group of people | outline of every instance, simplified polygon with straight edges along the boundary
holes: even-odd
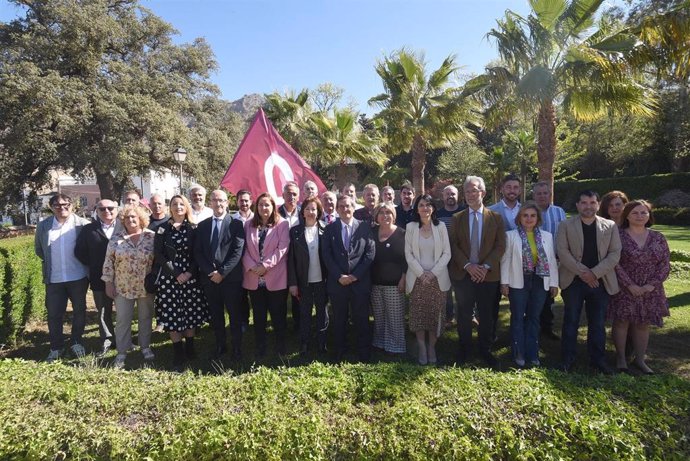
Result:
[[[519,203],[523,185],[517,176],[507,175],[501,183],[501,201],[485,207],[486,186],[482,177],[468,176],[461,187],[465,205],[461,205],[458,187],[446,185],[439,204],[428,194],[417,195],[409,182],[400,187],[398,206],[394,205],[396,190],[367,183],[362,192],[364,206],[358,204],[355,185],[346,183],[338,194],[328,190],[319,197],[316,183],[286,183],[280,207],[268,192],[254,198],[248,190],[236,191],[238,212],[230,215],[226,192],[217,189],[210,194],[210,207],[205,206],[206,191],[198,185],[190,189],[191,202],[181,194],[171,198],[167,215],[164,198],[154,194],[145,209],[136,190],[125,193],[122,211],[110,199],[98,202],[95,221],[88,223],[73,214],[70,197],[59,193],[49,200],[54,216],[38,224],[35,250],[43,262],[51,347],[48,362],[60,357],[63,347],[62,322],[68,298],[72,303],[74,315],[70,350],[78,357],[86,354],[81,342],[85,321],[85,293],[90,283],[98,313],[102,354],[116,346],[115,366],[122,367],[132,346],[132,320],[136,301],[138,316],[138,342],[144,360],[155,360],[151,339],[154,316],[158,328],[169,333],[174,350],[172,369],[182,370],[186,360],[195,358],[195,330],[209,321],[215,337],[214,360],[229,352],[239,360],[251,304],[255,334],[255,353],[259,359],[267,354],[267,320],[270,313],[276,354],[286,354],[288,300],[302,355],[315,346],[320,354],[326,353],[329,334],[336,362],[348,353],[347,332],[351,324],[355,340],[353,351],[359,361],[370,361],[373,346],[390,354],[406,354],[406,325],[416,336],[417,362],[422,365],[438,363],[436,344],[445,329],[455,321],[459,339],[455,362],[462,365],[472,358],[472,328],[477,325],[479,358],[491,368],[498,364],[493,352],[501,296],[509,298],[512,359],[517,367],[539,366],[539,337],[559,339],[553,328],[552,303],[560,288],[565,305],[562,332],[562,370],[569,371],[575,363],[581,308],[587,311],[589,364],[606,374],[616,372],[605,361],[605,320],[612,320],[617,370],[627,373],[632,343],[635,364],[643,373],[654,373],[645,362],[650,325],[660,326],[669,312],[662,284],[669,272],[669,250],[663,235],[648,228],[653,224],[651,205],[643,200],[630,201],[617,190],[605,195],[600,203],[598,193],[584,190],[578,195],[576,216],[568,219],[561,208],[552,204],[551,184],[540,182],[533,186],[533,201]],[[227,344],[225,313],[230,323],[230,350]],[[113,302],[118,313],[113,326]]]

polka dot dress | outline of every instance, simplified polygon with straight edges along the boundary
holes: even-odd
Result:
[[[173,331],[179,332],[200,326],[209,320],[209,313],[206,300],[198,281],[194,278],[182,285],[178,283],[174,276],[162,272],[158,290],[155,300],[155,307],[158,325],[162,325],[165,332]],[[178,229],[171,226],[168,232],[172,232],[170,238],[176,248],[176,255],[173,265],[183,272],[189,270],[191,257],[188,234],[191,230],[184,224]]]

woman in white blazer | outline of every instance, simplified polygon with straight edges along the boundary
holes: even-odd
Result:
[[[501,261],[501,294],[509,298],[511,313],[510,328],[512,340],[512,352],[514,361],[521,368],[527,363],[531,366],[540,366],[538,355],[539,346],[538,342],[540,325],[539,318],[547,296],[555,297],[558,292],[558,270],[552,234],[540,229],[541,221],[540,212],[535,202],[526,202],[521,207],[515,219],[517,228],[506,233],[506,249]]]
[[[413,208],[413,221],[407,224],[405,238],[405,255],[408,266],[406,274],[406,290],[410,295],[410,309],[409,316],[410,330],[416,333],[419,351],[418,361],[422,365],[429,363],[433,364],[437,362],[435,347],[436,342],[441,333],[444,322],[446,295],[451,286],[447,265],[451,256],[449,240],[445,225],[437,219],[435,206],[430,195],[420,195],[415,201]],[[425,340],[428,333],[428,348]]]

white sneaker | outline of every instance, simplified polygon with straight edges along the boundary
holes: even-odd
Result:
[[[74,354],[76,358],[83,358],[86,354],[86,352],[84,348],[81,344],[77,343],[76,343],[71,346],[71,350],[73,354]]]
[[[45,361],[47,362],[45,363],[52,363],[60,358],[60,350],[51,350],[48,356]]]
[[[125,365],[126,355],[124,354],[118,354],[115,359],[112,365],[113,367],[114,368],[119,369],[123,369]]]
[[[518,358],[515,358],[515,362],[517,366],[521,368],[525,366],[525,362],[524,358],[520,357],[516,357]]]
[[[151,348],[146,348],[142,349],[142,352],[144,360],[149,361],[151,361],[155,359],[155,355],[152,350]]]

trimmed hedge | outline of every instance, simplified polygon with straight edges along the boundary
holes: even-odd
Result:
[[[672,208],[665,207],[661,208],[654,208],[653,213],[655,223],[669,225],[690,225],[690,208]]]
[[[435,368],[404,364],[350,365],[337,366],[315,363],[303,367],[270,369],[262,367],[244,375],[196,376],[189,372],[179,375],[143,369],[133,372],[8,360],[0,362],[0,459],[13,460],[71,459],[242,460],[321,459],[385,459],[466,460],[487,459],[688,459],[690,455],[690,382],[672,375],[634,378],[623,374],[613,377],[569,374],[543,369],[498,373],[485,369]]]
[[[14,344],[18,335],[29,320],[45,318],[44,302],[45,298],[45,290],[42,281],[41,260],[34,254],[34,236],[25,236],[0,241],[0,299],[2,300],[0,322],[0,344]]]
[[[635,177],[621,177],[558,182],[554,183],[554,195],[556,203],[568,211],[574,211],[578,192],[585,189],[592,189],[601,195],[612,190],[620,190],[624,192],[631,198],[643,198],[653,202],[666,191],[674,189],[690,192],[690,173],[672,173]],[[677,222],[666,222],[662,224],[684,224]]]

